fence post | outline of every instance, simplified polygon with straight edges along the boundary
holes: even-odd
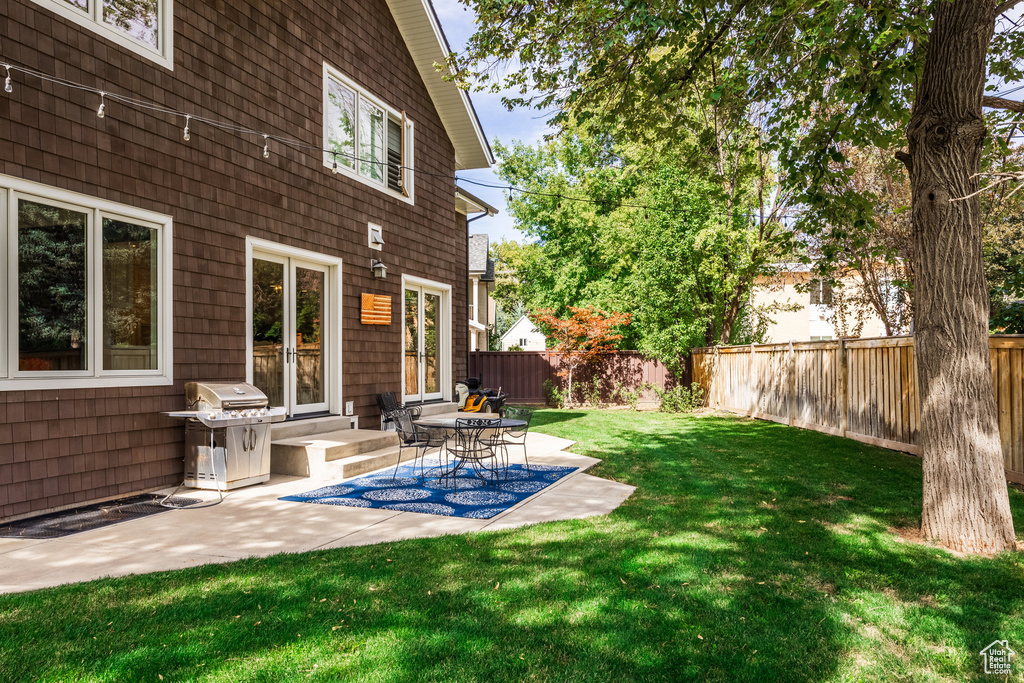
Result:
[[[721,406],[721,402],[720,398],[722,381],[721,378],[720,353],[718,344],[714,348],[714,366],[712,376],[714,382],[713,387],[713,391],[709,391],[709,393],[715,393],[714,399],[715,407],[718,410]]]
[[[787,390],[788,422],[790,427],[795,425],[795,412],[794,408],[795,398],[795,354],[792,339],[788,343],[787,363],[788,367]]]
[[[848,408],[849,404],[848,393],[849,382],[848,379],[848,364],[846,354],[844,337],[840,336],[837,349],[838,393],[838,405],[840,412],[840,423],[839,425],[842,437],[846,437],[848,426]]]
[[[758,396],[760,383],[759,378],[755,373],[756,367],[755,358],[756,348],[755,350],[756,342],[750,343],[750,360],[748,366],[749,371],[748,376],[749,404],[748,415],[752,416],[757,413]]]

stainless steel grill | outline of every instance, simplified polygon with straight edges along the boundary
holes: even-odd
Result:
[[[268,481],[270,474],[270,423],[285,420],[285,408],[269,408],[267,396],[255,386],[245,383],[213,383],[191,382],[185,385],[187,410],[168,413],[172,417],[186,418],[186,430],[184,468],[185,472],[183,485],[193,488],[227,490]]]

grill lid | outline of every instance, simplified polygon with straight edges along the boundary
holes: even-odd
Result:
[[[250,384],[242,382],[238,383],[222,383],[188,382],[185,386],[186,402],[189,409],[198,410],[238,410],[252,408],[260,408],[268,405],[268,398],[262,391]]]

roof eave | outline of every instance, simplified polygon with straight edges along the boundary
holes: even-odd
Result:
[[[454,83],[444,79],[444,75],[434,67],[435,63],[443,64],[451,51],[430,0],[388,0],[389,9],[400,31],[455,150],[456,170],[491,167],[495,162],[494,156],[468,94]]]

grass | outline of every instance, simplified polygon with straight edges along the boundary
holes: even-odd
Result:
[[[609,516],[518,529],[268,558],[0,596],[0,680],[21,681],[515,681],[798,681],[985,680],[978,652],[998,637],[1024,653],[1024,558],[1011,552],[995,558],[959,557],[890,532],[919,525],[922,470],[914,458],[821,434],[740,418],[595,411],[542,411],[534,418],[537,430],[578,441],[575,451],[605,460],[592,474],[638,486],[632,498]],[[1010,490],[1017,529],[1024,530],[1024,494]]]

